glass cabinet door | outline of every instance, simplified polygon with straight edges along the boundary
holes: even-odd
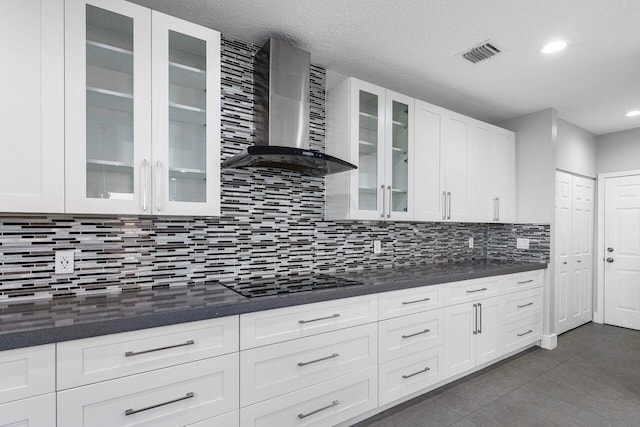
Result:
[[[357,207],[359,219],[380,219],[384,217],[384,111],[384,89],[356,81],[356,96],[358,112],[357,124],[358,165],[358,188]]]
[[[153,109],[154,209],[156,213],[181,214],[219,215],[219,191],[220,173],[219,169],[220,107],[220,37],[218,32],[161,13],[153,12]]]
[[[98,213],[137,213],[150,210],[149,199],[144,197],[150,188],[146,173],[151,158],[150,145],[150,39],[151,16],[149,10],[127,2],[96,0],[89,1],[71,0],[66,3],[66,33],[65,37],[66,57],[66,184],[67,211]]]
[[[389,198],[389,204],[387,210],[387,217],[407,219],[411,217],[412,166],[413,144],[413,99],[387,91],[387,117],[386,184],[387,197]]]

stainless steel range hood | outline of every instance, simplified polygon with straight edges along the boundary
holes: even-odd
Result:
[[[293,170],[309,176],[321,176],[356,169],[354,165],[324,153],[309,149],[309,85],[310,53],[271,38],[256,55],[254,75],[254,103],[256,130],[256,144],[223,162],[222,166],[229,168],[254,167],[269,167]]]

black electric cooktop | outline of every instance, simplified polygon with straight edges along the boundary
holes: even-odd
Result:
[[[270,278],[262,278],[225,282],[221,282],[222,285],[246,297],[251,298],[312,291],[326,289],[333,289],[351,286],[362,286],[365,284],[359,280],[348,279],[322,274],[311,274],[307,275],[293,275]]]

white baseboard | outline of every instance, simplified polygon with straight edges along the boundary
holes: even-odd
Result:
[[[556,348],[557,346],[557,335],[555,334],[552,334],[548,335],[543,335],[541,341],[541,345],[540,343],[541,348],[548,350],[552,350]]]

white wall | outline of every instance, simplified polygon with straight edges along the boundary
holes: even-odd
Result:
[[[625,131],[617,132],[598,136],[597,141],[597,172],[601,173],[616,172],[640,169],[640,128],[635,128]]]
[[[557,118],[557,146],[556,167],[564,171],[589,177],[595,178],[597,174],[597,137],[590,132],[562,119]]]
[[[516,184],[517,206],[517,221],[523,223],[552,223],[554,216],[555,197],[556,139],[556,127],[557,113],[555,109],[551,108],[510,119],[498,125],[516,132],[516,160],[517,180]]]

